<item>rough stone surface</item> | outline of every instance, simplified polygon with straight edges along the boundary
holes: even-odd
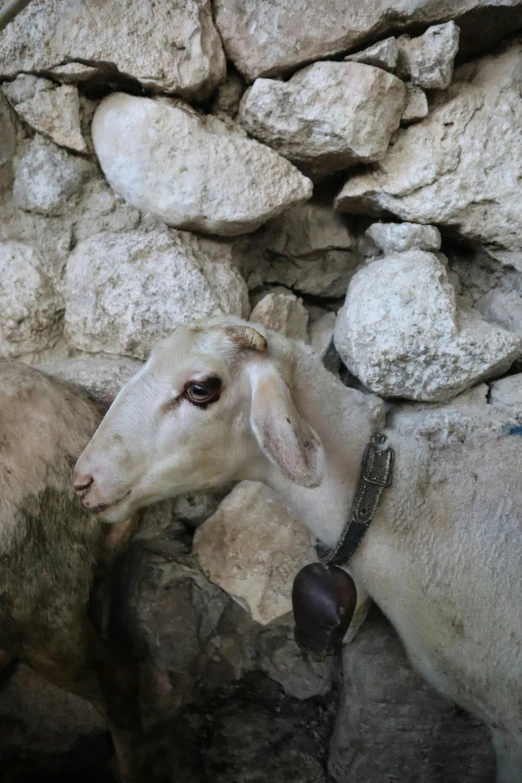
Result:
[[[520,61],[522,54],[522,43],[516,41],[504,51],[479,61],[471,72],[462,73],[472,81],[457,82],[436,102],[425,121],[398,132],[394,145],[372,171],[350,178],[337,198],[337,208],[343,211],[377,214],[386,209],[403,220],[451,227],[467,239],[481,244],[492,257],[522,269],[522,211],[520,207],[520,178],[522,174],[522,147],[520,143],[520,127],[522,123],[522,102],[520,98]]]
[[[475,719],[438,695],[412,670],[402,646],[391,626],[376,611],[369,617],[353,642],[344,647],[343,660],[344,680],[335,729],[331,743],[328,768],[336,783],[344,783],[351,780],[378,783],[395,780],[405,783],[490,783],[494,778],[494,759],[487,729]]]
[[[493,382],[490,386],[490,403],[497,407],[506,409],[518,420],[522,420],[522,374],[519,373]]]
[[[38,131],[48,136],[57,144],[79,152],[85,152],[87,148],[81,132],[80,123],[80,104],[77,88],[71,85],[63,85],[59,87],[49,80],[35,77],[30,75],[22,74],[13,82],[4,85],[2,89],[4,93],[22,119]]]
[[[400,252],[412,249],[419,249],[429,251],[439,251],[441,246],[441,237],[437,227],[410,223],[373,223],[365,233],[368,238],[373,241],[384,254]]]
[[[292,517],[288,511],[265,485],[255,482],[241,482],[225,499],[216,513],[202,526],[197,530],[194,540],[194,550],[199,563],[208,578],[241,604],[249,609],[255,621],[265,624],[291,611],[291,588],[296,573],[314,557],[310,534],[305,527]]]
[[[344,60],[367,64],[381,68],[393,74],[397,65],[399,51],[396,39],[394,37],[390,37],[375,44],[359,52],[347,56]]]
[[[306,340],[308,333],[308,312],[300,299],[284,288],[267,294],[261,299],[253,309],[250,316],[252,322],[258,323],[271,330],[280,332],[291,338],[299,340]]]
[[[62,214],[70,207],[71,201],[79,192],[91,170],[91,165],[85,161],[72,155],[48,141],[38,134],[31,143],[27,151],[20,160],[16,168],[13,195],[15,205],[26,211],[52,216]]]
[[[73,346],[85,351],[113,353],[144,359],[155,342],[170,333],[178,324],[226,313],[245,317],[249,310],[246,286],[236,268],[220,262],[213,262],[210,257],[196,258],[192,251],[189,238],[182,232],[173,232],[157,227],[148,231],[135,231],[118,234],[106,232],[80,242],[70,256],[67,267],[66,333]]]
[[[139,80],[145,86],[158,91],[193,96],[207,94],[225,77],[225,61],[219,36],[213,24],[210,3],[206,0],[187,0],[174,4],[164,0],[156,2],[152,13],[148,6],[139,0],[109,0],[103,3],[77,2],[72,4],[66,0],[42,0],[28,6],[4,30],[0,39],[0,78],[12,77],[21,71],[43,73],[70,61],[80,60],[104,70],[110,66]]]
[[[307,0],[276,0],[268,5],[241,0],[214,0],[215,18],[227,55],[250,82],[258,77],[281,74],[314,60],[349,51],[398,31],[417,30],[428,25],[454,20],[461,30],[461,51],[465,57],[490,49],[504,37],[522,27],[522,10],[519,0],[503,0],[502,5],[496,0],[459,0],[458,4],[441,0],[376,0],[370,3],[366,0],[322,0],[312,3]],[[296,30],[300,39],[296,43]]]
[[[312,184],[287,161],[259,143],[232,132],[223,122],[211,116],[201,117],[186,104],[114,94],[105,99],[96,111],[92,128],[94,145],[102,168],[111,186],[131,204],[175,227],[199,230],[222,235],[233,235],[252,231],[285,209],[309,198],[312,191]]]
[[[455,291],[448,282],[446,270],[435,255],[413,249],[375,261],[357,273],[351,282],[345,303],[339,314],[335,334],[336,347],[348,368],[372,391],[382,396],[402,397],[417,400],[434,401],[448,399],[481,380],[505,372],[520,354],[522,345],[518,336],[486,323],[474,310],[457,307]]]
[[[0,95],[0,191],[4,186],[4,178],[16,150],[16,136],[15,127],[9,106],[3,95]]]
[[[283,687],[286,693],[300,699],[307,699],[314,696],[327,694],[331,689],[335,676],[336,660],[331,658],[321,662],[316,662],[310,657],[302,654],[295,642],[293,613],[291,613],[263,627],[259,635],[258,651],[259,651],[260,668]]]
[[[38,365],[39,370],[73,384],[84,390],[94,399],[108,408],[121,388],[143,366],[140,362],[124,359],[111,359],[84,357],[76,357],[67,359],[49,360]]]
[[[385,154],[392,134],[398,128],[405,102],[405,86],[400,80],[378,68],[353,62],[320,62],[303,69],[286,82],[259,78],[243,97],[238,117],[250,134],[272,147],[314,177],[340,170],[357,163],[365,163],[377,160]]]
[[[423,120],[428,114],[428,104],[426,95],[422,89],[411,83],[406,83],[406,103],[404,111],[401,118],[401,125],[408,125]]]
[[[63,305],[43,267],[42,260],[36,251],[29,245],[18,242],[0,242],[0,358],[7,358],[42,350],[55,342],[58,336],[63,309]]]
[[[459,45],[459,27],[451,20],[445,24],[438,25],[431,27],[421,36],[412,39],[407,35],[402,36],[398,39],[399,59],[397,72],[399,76],[411,79],[412,83],[424,89],[447,89],[451,82],[455,58],[457,54]]]
[[[319,202],[310,202],[289,210],[240,243],[238,251],[243,260],[241,268],[251,289],[264,283],[278,283],[304,294],[329,297],[344,296],[349,281],[360,261],[354,236],[347,223],[328,206]]]

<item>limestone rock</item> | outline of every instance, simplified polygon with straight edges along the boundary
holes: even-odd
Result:
[[[10,78],[22,71],[46,72],[69,61],[81,61],[102,71],[111,67],[138,80],[145,86],[157,91],[198,97],[209,93],[225,76],[225,60],[219,36],[213,24],[209,0],[187,0],[173,4],[167,0],[158,0],[152,9],[140,0],[107,0],[101,4],[85,2],[72,4],[66,0],[42,0],[27,6],[4,30],[0,39],[0,78]]]
[[[249,2],[245,0],[214,0],[215,19],[227,54],[237,68],[250,82],[261,76],[271,76],[293,71],[300,65],[352,50],[400,31],[417,30],[428,25],[453,20],[461,30],[461,52],[466,58],[490,49],[505,36],[515,32],[522,27],[522,8],[519,0],[503,0],[501,6],[497,0],[461,0],[457,3],[440,0],[353,0],[349,3],[344,0],[275,0],[269,4]]]
[[[407,91],[406,96],[406,103],[404,111],[401,118],[401,125],[407,125],[423,120],[428,114],[428,104],[426,95],[422,89],[411,83],[407,83],[406,86]]]
[[[77,195],[92,169],[89,163],[72,155],[38,135],[32,141],[27,151],[20,160],[16,168],[13,195],[15,205],[26,211],[52,216],[63,214],[70,207],[72,199]]]
[[[284,289],[275,291],[266,294],[253,309],[250,316],[250,321],[261,324],[268,329],[280,332],[291,339],[307,340],[308,320],[308,313],[301,300],[289,291]]]
[[[66,332],[74,347],[91,352],[101,351],[144,359],[155,342],[170,333],[179,324],[227,313],[245,317],[249,312],[246,286],[236,268],[204,257],[196,258],[183,233],[154,228],[149,231],[131,231],[120,234],[105,232],[77,244],[67,263],[67,281]]]
[[[71,85],[65,85],[58,87],[51,81],[22,73],[14,82],[4,85],[2,90],[23,120],[36,130],[48,136],[58,145],[80,152],[86,151],[86,145],[81,132],[80,123],[80,105],[77,88]],[[20,82],[25,86],[20,89]]]
[[[375,44],[359,52],[347,56],[344,60],[367,64],[381,68],[393,74],[397,65],[399,51],[396,39],[394,37],[390,37]]]
[[[7,358],[42,350],[55,342],[59,334],[61,318],[63,314],[63,305],[43,267],[42,259],[31,246],[20,242],[0,242],[0,358]]]
[[[199,563],[209,579],[223,589],[243,606],[247,607],[256,621],[265,624],[291,611],[291,592],[293,580],[297,572],[314,557],[310,534],[289,512],[266,486],[257,482],[243,482],[237,485],[221,504],[217,512],[197,530],[194,540],[194,550]]]
[[[328,768],[336,783],[344,783],[351,780],[372,783],[394,780],[404,783],[438,783],[443,780],[464,783],[489,783],[494,777],[494,758],[486,727],[476,719],[462,711],[458,712],[453,704],[440,696],[411,668],[401,643],[392,627],[375,610],[369,617],[353,642],[345,646],[343,652],[343,685],[334,733],[331,741]],[[403,741],[406,733],[409,742]]]
[[[345,303],[338,316],[335,334],[336,347],[348,368],[372,391],[378,395],[429,401],[448,399],[481,380],[503,373],[521,353],[521,340],[514,334],[488,324],[473,310],[457,307],[455,291],[448,282],[446,270],[436,256],[419,250],[412,250],[375,261],[357,273],[350,283]]]
[[[522,420],[522,374],[515,374],[493,382],[490,386],[490,403],[496,407],[507,409],[517,420]]]
[[[392,134],[398,127],[405,103],[405,88],[400,80],[378,68],[353,62],[318,62],[300,71],[287,82],[259,78],[244,95],[240,106],[239,119],[251,135],[272,147],[307,172],[315,176],[329,174],[357,163],[376,161],[385,154]]]
[[[400,252],[412,249],[417,249],[428,251],[439,251],[441,246],[441,237],[437,227],[410,223],[373,223],[364,234],[374,242],[381,251],[385,254]]]
[[[66,84],[78,84],[87,81],[100,73],[96,67],[86,65],[79,62],[73,61],[62,65],[57,65],[49,70],[49,75],[60,82]]]
[[[468,240],[478,243],[494,258],[522,269],[522,211],[520,207],[520,179],[522,175],[522,147],[520,143],[520,128],[522,124],[522,102],[520,98],[520,60],[522,56],[522,43],[515,41],[504,52],[479,60],[470,82],[457,82],[435,102],[428,117],[421,123],[400,131],[385,157],[375,165],[373,171],[355,176],[348,180],[335,202],[340,211],[380,214],[385,209],[403,220],[451,227]]]
[[[347,223],[334,213],[329,205],[313,201],[290,209],[242,242],[239,249],[243,258],[243,272],[251,289],[266,283],[278,283],[301,293],[318,296],[339,297],[344,295],[349,281],[360,261],[354,236]]]
[[[233,132],[220,120],[211,116],[201,117],[186,104],[130,96],[122,94],[114,94],[107,97],[97,109],[92,126],[93,142],[102,168],[111,186],[131,204],[174,227],[192,229],[228,236],[252,231],[285,209],[310,198],[313,185],[287,161],[257,142]]]
[[[49,360],[38,365],[39,370],[73,384],[85,391],[95,400],[108,408],[124,384],[139,371],[142,366],[141,362],[124,359],[115,360],[102,358],[79,357],[65,359]]]
[[[447,89],[451,83],[454,61],[458,51],[459,43],[459,27],[451,20],[445,24],[438,25],[431,27],[421,36],[412,39],[407,35],[402,36],[398,39],[399,59],[397,74],[402,77],[410,78],[413,84],[425,89]]]

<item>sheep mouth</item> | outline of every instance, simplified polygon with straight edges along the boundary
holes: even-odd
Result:
[[[112,509],[123,503],[131,494],[131,489],[127,493],[117,500],[110,503],[103,503],[93,507],[88,510],[94,514],[99,514],[104,512],[109,509]]]

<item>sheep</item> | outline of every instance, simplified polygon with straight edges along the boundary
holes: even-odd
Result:
[[[345,386],[326,370],[306,346],[232,317],[179,328],[155,347],[143,369],[123,387],[76,466],[74,484],[83,506],[108,523],[117,523],[148,504],[184,492],[210,488],[245,479],[263,481],[274,489],[305,525],[328,547],[334,547],[345,522],[358,480],[362,455],[371,433],[384,425],[383,402]],[[487,434],[474,433],[469,440],[436,444],[392,428],[385,431],[395,452],[393,486],[385,492],[368,534],[348,567],[357,587],[359,624],[370,597],[381,607],[400,635],[413,666],[439,692],[482,719],[490,728],[497,760],[497,783],[519,783],[522,779],[522,562],[520,441],[505,429]]]
[[[136,528],[137,518],[122,521],[119,525],[108,527],[98,518],[86,512],[77,501],[72,485],[74,463],[101,421],[104,412],[83,393],[74,387],[20,363],[0,362],[0,666],[19,660],[56,685],[89,701],[105,716],[113,739],[122,781],[136,783],[140,778],[140,718],[137,670],[134,662],[104,640],[94,607],[96,603],[95,577],[99,583]]]

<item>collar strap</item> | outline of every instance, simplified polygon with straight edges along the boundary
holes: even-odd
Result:
[[[385,435],[378,433],[373,433],[366,447],[362,462],[361,475],[347,522],[335,547],[331,550],[319,543],[315,548],[320,561],[324,564],[346,565],[354,555],[364,539],[377,510],[383,490],[391,486],[394,457],[394,450],[386,445],[387,439]]]

